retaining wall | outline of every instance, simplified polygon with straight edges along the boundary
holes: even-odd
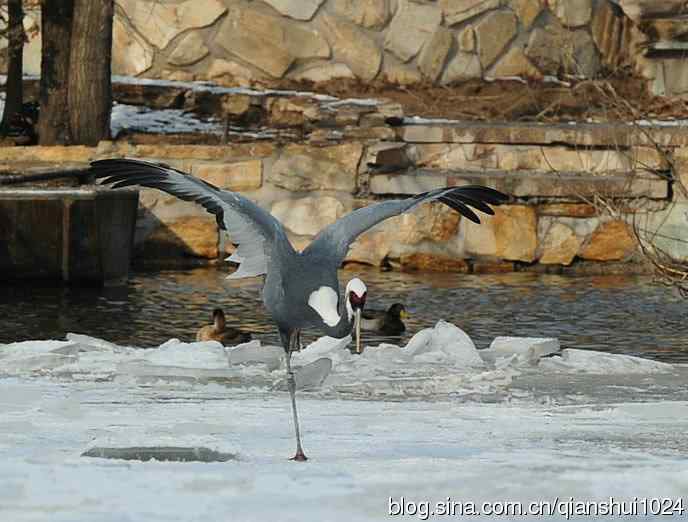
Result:
[[[212,80],[229,85],[268,85],[287,79],[319,82],[341,78],[409,84],[428,82],[447,84],[477,78],[487,79],[518,76],[531,79],[604,76],[610,72],[629,69],[649,80],[655,94],[680,94],[688,92],[684,36],[687,30],[682,1],[622,0],[199,0],[117,0],[114,26],[113,69],[115,74],[184,80]],[[40,73],[40,13],[29,8],[25,25],[29,39],[25,49],[25,72]]]
[[[391,219],[360,237],[346,260],[378,266],[393,265],[401,268],[473,272],[532,268],[550,271],[619,269],[638,270],[639,262],[635,233],[649,233],[662,248],[679,258],[688,259],[685,237],[687,202],[675,179],[687,180],[688,130],[681,126],[648,127],[637,124],[567,124],[448,122],[404,118],[398,106],[384,102],[332,101],[326,109],[318,97],[268,95],[243,107],[281,107],[284,111],[267,111],[273,121],[289,121],[267,140],[248,136],[245,142],[210,145],[192,144],[198,135],[176,136],[172,145],[169,136],[130,135],[116,142],[102,142],[96,147],[0,147],[0,171],[83,166],[93,159],[125,156],[166,162],[223,188],[243,192],[283,221],[295,246],[303,248],[320,229],[352,209],[377,201],[455,184],[480,183],[508,192],[513,199],[478,227],[439,204],[427,205],[410,214]],[[150,188],[141,190],[135,253],[140,261],[164,264],[216,261],[234,248],[219,232],[215,220],[201,208]],[[240,101],[245,94],[224,95],[223,103],[232,105],[233,95]]]

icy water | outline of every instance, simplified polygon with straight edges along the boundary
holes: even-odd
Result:
[[[479,275],[382,272],[375,270],[348,270],[340,273],[342,283],[359,274],[369,286],[369,307],[384,308],[397,301],[405,303],[412,316],[407,322],[407,335],[389,341],[402,345],[417,331],[434,325],[438,319],[444,319],[463,328],[480,348],[488,347],[494,337],[502,335],[558,337],[564,347],[598,350],[642,356],[670,362],[688,362],[688,324],[685,320],[688,303],[665,287],[653,285],[650,278],[623,276],[570,277],[524,273],[497,275]],[[106,339],[117,344],[154,347],[172,338],[191,342],[198,327],[209,322],[212,309],[218,306],[225,309],[230,324],[247,330],[263,342],[278,343],[275,329],[264,312],[260,298],[260,280],[226,281],[224,269],[204,268],[195,270],[135,273],[126,287],[112,289],[76,288],[48,286],[39,283],[3,284],[0,293],[0,343],[32,339],[64,339],[66,332],[78,332]],[[365,341],[370,343],[386,340],[367,335]],[[304,341],[314,340],[314,335],[304,335]]]

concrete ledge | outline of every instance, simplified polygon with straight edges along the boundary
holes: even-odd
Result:
[[[643,197],[653,199],[665,199],[669,197],[669,182],[662,177],[645,173],[629,173],[589,174],[581,172],[495,171],[486,171],[418,169],[410,172],[398,174],[379,174],[370,176],[370,192],[376,195],[411,195],[448,186],[459,186],[465,184],[482,184],[504,192],[516,197],[578,198],[592,196],[596,194],[619,198],[632,198]]]
[[[396,136],[399,141],[411,143],[479,143],[538,144],[542,145],[565,144],[574,146],[615,147],[648,146],[678,147],[688,145],[688,125],[643,125],[627,123],[577,123],[573,124],[527,123],[489,123],[469,121],[446,122],[427,120],[420,120],[428,123],[406,124],[396,128]]]

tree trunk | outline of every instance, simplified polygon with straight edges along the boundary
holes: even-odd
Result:
[[[10,129],[12,121],[17,113],[21,113],[23,100],[23,50],[24,40],[22,0],[8,0],[8,45],[7,49],[8,57],[8,65],[5,104],[2,120],[0,124],[0,134],[7,134]]]
[[[68,108],[68,81],[70,58],[70,46],[64,43],[70,41],[72,30],[74,0],[42,0],[41,5],[42,46],[40,90],[40,110],[38,126],[39,141],[40,145],[48,145],[65,144],[68,140],[69,115]]]
[[[72,22],[68,96],[69,116],[69,133],[73,144],[96,145],[99,141],[110,137],[110,119],[112,103],[111,82],[111,58],[114,0],[74,0],[73,23]]]

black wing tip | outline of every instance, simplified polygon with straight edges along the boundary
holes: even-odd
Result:
[[[507,202],[510,198],[510,196],[500,191],[493,188],[481,185],[465,185],[467,186],[453,187],[447,187],[453,189],[454,189],[459,193],[465,193],[471,196],[477,197],[491,204],[498,205]]]
[[[418,199],[427,198],[431,200],[434,199],[448,206],[462,215],[474,223],[479,224],[481,223],[480,219],[473,210],[474,209],[489,215],[495,215],[495,211],[489,205],[498,206],[506,202],[511,198],[507,195],[495,189],[481,185],[465,185],[467,186],[448,187],[416,195],[413,199]]]

